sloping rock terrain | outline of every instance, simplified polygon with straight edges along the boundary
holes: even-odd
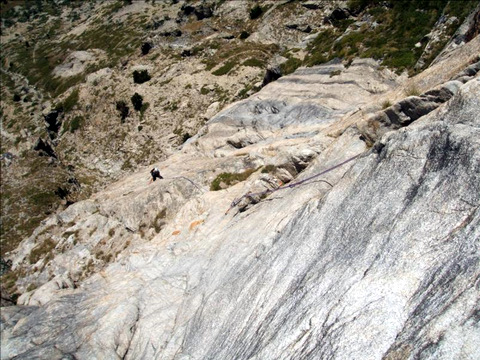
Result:
[[[23,294],[14,306],[1,308],[2,358],[247,359],[387,359],[410,358],[433,359],[478,359],[478,337],[480,206],[480,78],[467,67],[477,67],[480,39],[476,38],[433,67],[428,82],[423,74],[409,80],[421,87],[427,81],[426,95],[401,100],[398,76],[371,60],[356,60],[348,67],[336,62],[298,71],[266,86],[256,95],[223,109],[177,152],[159,166],[165,179],[148,185],[148,168],[125,177],[85,201],[80,201],[45,220],[10,256],[13,270],[23,273],[17,284]],[[385,98],[395,99],[394,110],[410,118],[391,127],[378,104]],[[286,183],[286,188],[253,200],[243,195],[276,189]],[[250,170],[250,177],[230,184],[227,175],[242,174]],[[295,184],[327,170],[323,176],[300,185]],[[223,179],[219,191],[210,191],[216,179]],[[240,198],[250,200],[238,206]],[[458,72],[468,71],[468,79]]]
[[[2,102],[0,108],[0,161],[2,168],[2,197],[0,234],[1,256],[17,247],[21,240],[31,235],[43,220],[145,166],[166,159],[218,112],[233,102],[249,97],[269,82],[292,72],[301,66],[313,66],[333,61],[348,67],[356,57],[375,59],[398,74],[405,72],[397,81],[404,82],[408,73],[413,75],[426,69],[450,39],[444,55],[470,41],[477,35],[480,9],[476,0],[445,0],[431,1],[321,0],[303,1],[281,0],[234,0],[151,0],[72,1],[66,0],[36,1],[2,0],[0,4],[1,41],[0,70]],[[240,148],[248,144],[232,137],[231,144]],[[330,75],[335,78],[342,67],[332,67]],[[393,104],[405,96],[389,99]],[[420,90],[429,91],[431,85]]]

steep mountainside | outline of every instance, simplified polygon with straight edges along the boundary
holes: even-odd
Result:
[[[348,66],[355,56],[375,58],[394,71],[408,70],[411,75],[427,67],[478,2],[473,0],[457,1],[325,1],[261,1],[126,1],[86,2],[62,0],[36,1],[9,0],[0,4],[2,13],[1,90],[2,222],[0,238],[3,253],[13,249],[48,216],[89,195],[140,167],[165,159],[217,112],[231,102],[247,97],[261,88],[265,75],[267,81],[291,72],[302,65],[311,66],[339,58]],[[470,22],[461,36],[455,37],[455,45],[470,40],[475,33]]]
[[[72,50],[49,71],[58,75],[51,84],[41,77],[33,88],[31,76],[16,65],[2,68],[2,76],[19,81],[38,99],[39,112],[15,97],[18,85],[2,85],[2,139],[9,139],[2,160],[2,245],[16,234],[26,234],[2,250],[2,264],[1,359],[98,359],[475,359],[480,357],[477,342],[480,332],[478,317],[480,262],[480,40],[477,29],[480,4],[466,1],[462,10],[449,0],[417,4],[370,1],[329,2],[315,1],[218,2],[200,1],[82,3],[53,9],[50,2],[41,2],[48,21],[63,19],[49,39]],[[398,37],[406,34],[395,25],[399,15],[424,20],[428,28],[410,29],[410,39],[377,47],[372,38],[388,31]],[[42,11],[16,9],[17,23],[2,22],[11,31],[41,20]],[[107,25],[112,37],[107,48],[82,42],[86,33]],[[16,110],[33,112],[21,125],[4,126]],[[121,27],[142,25],[150,37],[114,32]],[[14,57],[15,34],[2,32],[2,45]],[[150,161],[160,168],[164,179],[149,183]],[[136,92],[149,104],[136,112],[129,97]],[[121,167],[136,151],[149,153],[129,168]],[[15,144],[13,134],[29,124],[33,127]],[[262,83],[267,63],[271,66],[265,78],[283,76]],[[129,48],[124,36],[140,40]],[[28,40],[27,54],[38,45]],[[87,187],[83,175],[97,183]],[[401,57],[411,45],[413,56]],[[170,125],[157,120],[168,114]],[[419,46],[412,42],[424,31]],[[166,92],[159,108],[159,91]],[[249,66],[258,60],[263,67]],[[151,46],[144,56],[144,44]]]

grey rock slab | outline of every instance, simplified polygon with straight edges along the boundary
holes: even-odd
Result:
[[[209,210],[195,234],[166,238],[160,235],[131,254],[88,280],[72,294],[53,300],[17,321],[13,329],[6,323],[2,338],[2,356],[23,358],[40,357],[58,358],[71,354],[77,358],[248,359],[377,359],[402,356],[424,359],[478,358],[478,318],[475,314],[480,298],[478,286],[480,254],[478,250],[480,235],[480,120],[477,115],[480,83],[472,80],[461,88],[451,101],[413,125],[385,135],[376,147],[348,165],[328,174],[334,187],[315,183],[277,193],[242,213],[225,215],[214,208],[224,205],[231,192],[241,193],[242,183],[231,190],[204,196],[201,207]],[[337,139],[305,170],[307,176],[364,151],[365,146],[352,127]],[[193,207],[178,216],[193,216]],[[19,307],[10,307],[10,315]]]

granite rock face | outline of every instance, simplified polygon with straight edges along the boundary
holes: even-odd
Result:
[[[22,306],[8,306],[1,311],[2,358],[192,359],[474,359],[480,357],[477,344],[480,333],[478,314],[480,266],[480,82],[478,75],[459,85],[453,94],[438,92],[450,98],[408,125],[380,135],[373,147],[368,148],[352,118],[377,95],[395,88],[395,79],[381,76],[372,63],[365,61],[342,71],[341,76],[330,78],[333,65],[303,70],[270,84],[252,98],[223,110],[164,167],[160,166],[166,182],[149,186],[141,172],[125,178],[87,201],[76,204],[49,221],[35,234],[52,233],[63,236],[67,229],[79,241],[58,258],[57,269],[44,268],[45,276],[57,275],[34,292],[25,292]],[[136,242],[96,273],[76,283],[61,275],[68,258],[82,247],[91,253],[113,228],[115,232],[102,249],[112,248],[129,240]],[[303,185],[284,189],[242,209],[228,207],[231,201],[250,191],[274,187],[279,172],[291,183],[303,180],[350,159],[347,163]],[[209,181],[223,170],[236,172],[269,164],[276,166],[272,173],[258,171],[245,181],[221,191],[206,191]],[[17,252],[12,267],[23,266],[27,253]],[[168,209],[157,232],[152,229],[164,207]],[[171,179],[182,175],[188,178],[183,184]],[[24,247],[34,246],[34,238],[25,240]]]

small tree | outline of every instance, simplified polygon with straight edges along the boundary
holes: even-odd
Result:
[[[147,70],[140,70],[142,71],[135,70],[133,73],[134,83],[141,84],[150,80],[151,78],[151,76],[149,75]]]
[[[152,45],[150,43],[146,42],[147,43],[143,43],[141,47],[142,55],[147,55],[152,48]]]
[[[250,35],[250,33],[246,31],[242,31],[240,34],[239,38],[243,40],[244,39],[248,38]]]
[[[120,112],[121,119],[123,123],[125,119],[129,114],[129,108],[127,105],[125,101],[117,101],[116,105],[116,109]]]
[[[131,97],[131,101],[135,110],[138,111],[140,111],[142,107],[143,103],[143,98],[140,94],[136,93]]]
[[[259,18],[262,14],[263,13],[263,9],[257,4],[252,8],[250,10],[250,19],[254,20],[255,19]]]

